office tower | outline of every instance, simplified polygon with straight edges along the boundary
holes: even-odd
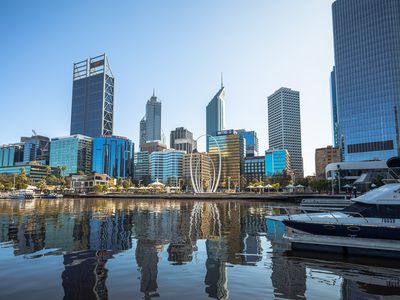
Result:
[[[304,174],[303,169],[301,135],[300,112],[300,96],[298,91],[291,90],[291,89],[282,87],[268,97],[268,123],[269,145],[269,149],[287,149],[290,155],[292,169],[296,179],[303,178]]]
[[[151,183],[150,174],[150,155],[148,151],[144,151],[142,152],[138,152],[134,153],[134,180],[140,185],[146,185],[150,183]]]
[[[149,154],[156,151],[162,151],[166,149],[167,149],[167,145],[166,145],[160,141],[150,141],[140,145],[140,151],[143,152],[148,152]]]
[[[206,108],[206,132],[208,135],[215,136],[217,135],[217,132],[224,130],[225,126],[225,106],[224,102],[225,92],[225,88],[223,85],[222,77],[221,79],[221,87],[217,93],[208,104]],[[207,137],[207,150],[208,152],[209,143],[210,139]]]
[[[210,184],[212,168],[211,163],[211,159],[207,153],[197,152],[193,152],[192,157],[192,169],[193,175],[198,174],[199,181],[199,185],[201,185],[206,189]],[[192,186],[191,176],[190,169],[190,161],[191,153],[183,155],[183,178],[186,185]]]
[[[140,122],[140,145],[146,142],[153,141],[162,141],[161,122],[161,102],[158,97],[154,96],[156,95],[153,89],[153,94],[151,98],[147,101],[146,106],[146,113]]]
[[[66,171],[63,171],[63,175],[67,176],[72,174],[76,174],[81,171],[86,174],[90,174],[92,170],[91,168],[92,158],[92,138],[86,136],[80,135],[71,135],[73,136],[59,137],[51,139],[50,154],[50,166],[53,167],[66,167]]]
[[[150,172],[152,181],[159,181],[169,186],[181,186],[182,174],[182,163],[185,152],[180,150],[168,149],[169,150],[157,151],[150,154]]]
[[[244,176],[248,184],[253,180],[263,181],[265,177],[265,156],[253,156],[251,157],[245,157],[244,162]]]
[[[73,75],[72,109],[71,112],[71,135],[80,134],[94,138],[103,135],[112,135],[113,131],[114,97],[114,77],[111,71],[107,56],[105,54],[82,61],[74,64]]]
[[[170,133],[170,148],[177,150],[181,150],[186,152],[187,153],[191,153],[193,149],[197,149],[197,143],[193,138],[193,133],[188,130],[182,127],[178,127]]]
[[[97,173],[106,174],[114,178],[122,178],[124,179],[132,175],[133,155],[133,149],[134,149],[132,141],[124,137],[118,136],[103,136],[93,139],[92,156],[92,171]]]
[[[244,163],[244,140],[242,136],[234,130],[218,131],[214,139],[209,139],[209,153],[213,160],[216,172],[218,175],[219,165],[218,145],[221,152],[221,169],[220,186],[227,188],[240,187],[240,177],[243,173]]]
[[[279,149],[277,150],[273,149],[265,151],[265,175],[268,177],[280,175],[284,173],[284,170],[290,177],[293,173],[292,168],[292,163],[290,153],[285,149]]]
[[[50,145],[50,140],[48,137],[37,135],[34,131],[34,135],[30,137],[21,137],[21,141],[24,145],[23,162],[27,163],[35,161],[44,164],[49,165]]]
[[[334,147],[339,147],[338,125],[337,105],[336,94],[336,90],[335,67],[333,67],[333,69],[330,75],[330,91],[331,99],[332,119],[332,133],[333,143]]]
[[[316,172],[315,174],[317,178],[321,179],[325,179],[325,167],[329,164],[331,163],[340,162],[340,149],[335,147],[329,146],[323,148],[319,148],[315,150],[315,168]]]
[[[336,0],[332,6],[335,65],[335,77],[339,146],[343,152],[345,161],[356,161],[376,159],[384,160],[398,155],[399,137],[400,84],[400,2],[396,0],[356,0],[352,1],[344,0]]]
[[[236,131],[245,139],[246,148],[245,146],[246,153],[246,157],[254,157],[258,155],[259,149],[259,144],[257,134],[255,131],[247,131],[245,129],[241,129]]]
[[[6,167],[13,166],[18,163],[23,162],[23,159],[24,147],[23,143],[13,143],[15,144],[1,145],[0,146],[0,167]]]

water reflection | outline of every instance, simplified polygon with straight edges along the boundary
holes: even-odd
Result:
[[[399,269],[389,266],[377,268],[365,266],[366,260],[358,262],[344,262],[341,257],[307,257],[307,253],[299,254],[287,252],[288,244],[281,239],[285,228],[274,223],[266,225],[264,215],[281,213],[279,209],[260,202],[223,201],[219,202],[198,201],[143,201],[88,199],[35,200],[1,200],[0,208],[0,257],[11,249],[14,260],[8,258],[3,261],[24,270],[24,260],[28,259],[49,261],[50,257],[62,257],[60,268],[57,278],[61,278],[63,296],[54,291],[47,298],[82,299],[109,299],[116,283],[132,289],[125,292],[124,297],[132,297],[136,290],[145,299],[152,299],[156,297],[177,298],[184,292],[193,299],[213,298],[220,299],[269,298],[293,299],[316,298],[328,294],[347,299],[378,299],[400,295]],[[0,274],[0,296],[9,296],[17,299],[26,297],[18,288],[18,279],[10,268]],[[116,282],[110,275],[128,271],[137,273],[137,278],[120,276]],[[186,285],[185,279],[179,277],[186,269],[193,278],[193,288]],[[120,265],[121,254],[131,257],[128,265]],[[33,279],[40,266],[26,270]],[[195,285],[202,282],[202,289]],[[254,276],[255,272],[265,276]]]

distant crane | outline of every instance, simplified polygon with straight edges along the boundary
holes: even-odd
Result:
[[[37,136],[37,135],[36,131],[32,129],[33,136]]]

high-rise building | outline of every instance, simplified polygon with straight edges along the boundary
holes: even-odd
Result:
[[[193,175],[198,174],[197,178],[199,179],[199,185],[202,185],[205,189],[209,186],[211,178],[211,172],[212,168],[211,163],[211,159],[207,153],[197,152],[193,152],[192,157],[192,169]],[[186,185],[192,186],[191,176],[190,169],[190,161],[191,153],[183,155],[183,178]]]
[[[244,146],[244,140],[242,136],[234,130],[226,130],[217,132],[215,139],[211,138],[209,140],[209,153],[213,160],[213,161],[217,175],[219,168],[219,153],[218,146],[221,153],[221,169],[220,186],[222,187],[231,188],[240,186],[240,178],[243,173],[244,165],[244,157],[245,153]]]
[[[248,183],[249,183],[253,180],[263,181],[265,177],[265,156],[254,156],[252,157],[245,157],[244,162],[244,176],[247,182]]]
[[[182,179],[182,167],[183,157],[185,152],[180,150],[168,149],[169,150],[157,151],[150,154],[150,169],[151,177],[152,181],[159,181],[167,185],[172,186],[176,186],[180,185],[180,179]]]
[[[106,174],[114,178],[126,178],[132,176],[133,156],[134,147],[132,141],[124,137],[116,136],[103,136],[93,139],[92,156],[92,171],[97,173]]]
[[[24,147],[24,143],[13,143],[15,144],[1,145],[0,146],[0,167],[6,167],[13,166],[18,163],[23,162]]]
[[[151,182],[150,173],[150,155],[148,151],[144,151],[142,152],[138,152],[134,153],[134,180],[138,182],[137,183],[141,185],[142,184],[146,185],[150,183]]]
[[[21,137],[21,141],[24,145],[23,163],[27,163],[35,161],[44,164],[49,165],[50,145],[50,140],[48,137],[37,135],[36,134],[30,137]]]
[[[193,138],[193,133],[183,127],[179,127],[170,132],[170,148],[177,150],[181,150],[186,152],[187,153],[191,153],[192,151],[193,150],[197,148],[197,143]]]
[[[216,94],[208,104],[206,108],[206,132],[208,135],[215,136],[217,135],[217,132],[224,130],[225,126],[225,105],[224,101],[225,93],[225,89],[221,78],[221,87]],[[208,151],[210,139],[207,136],[207,151]]]
[[[74,64],[73,73],[73,85],[72,100],[71,123],[70,135],[80,134],[94,138],[103,135],[113,135],[114,95],[114,78],[106,54],[98,56]]]
[[[150,142],[145,142],[145,143],[140,145],[140,151],[143,152],[148,152],[149,154],[156,151],[162,151],[166,149],[167,149],[167,145],[166,145],[160,141],[148,141]]]
[[[259,143],[257,135],[258,134],[254,131],[247,131],[244,129],[237,130],[237,132],[241,135],[242,135],[245,140],[246,148],[245,146],[246,153],[246,157],[254,157],[258,155],[259,149]]]
[[[265,173],[266,177],[281,175],[285,172],[289,175],[293,174],[292,170],[291,157],[289,152],[285,149],[279,149],[275,150],[271,149],[266,151],[265,152]]]
[[[66,167],[66,170],[63,171],[63,175],[67,176],[72,174],[76,174],[81,171],[86,174],[90,174],[92,170],[91,166],[92,162],[92,138],[86,136],[80,135],[74,135],[70,136],[53,138],[51,139],[50,154],[50,166],[53,167]]]
[[[153,141],[162,141],[161,120],[161,111],[162,109],[161,102],[158,97],[155,96],[155,93],[153,89],[153,94],[151,98],[147,101],[146,106],[146,113],[140,122],[140,145],[146,142]]]
[[[316,174],[315,174],[317,178],[324,179],[325,177],[325,169],[327,165],[331,163],[340,162],[340,152],[339,148],[328,146],[323,148],[319,148],[315,150],[315,164]]]
[[[291,89],[282,87],[268,97],[268,123],[269,145],[269,149],[287,149],[291,158],[291,164],[294,174],[297,179],[304,177],[302,154],[301,134],[300,111],[300,97],[299,92]]]
[[[339,147],[338,125],[337,105],[336,94],[336,90],[335,67],[333,67],[333,69],[330,75],[330,91],[331,99],[332,119],[332,133],[333,143],[334,147]]]
[[[400,2],[396,0],[336,0],[332,6],[335,67],[336,100],[338,127],[339,146],[342,150],[345,161],[356,161],[376,159],[386,160],[399,154],[400,72]]]

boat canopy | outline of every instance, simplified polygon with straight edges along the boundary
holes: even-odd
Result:
[[[387,184],[380,187],[376,189],[370,191],[365,194],[354,199],[353,201],[367,204],[386,205],[400,205],[400,183],[395,183],[391,184]]]

